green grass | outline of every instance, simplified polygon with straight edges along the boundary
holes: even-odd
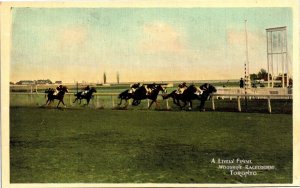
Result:
[[[132,109],[128,110],[97,110],[89,108],[58,109],[52,108],[24,107],[10,107],[10,183],[164,183],[292,183],[292,114],[274,114],[225,112],[200,112],[141,110]],[[245,177],[231,176],[228,171],[218,169],[216,164],[210,163],[213,158],[228,159],[239,158],[252,160],[254,164],[269,165],[274,165],[276,169],[269,171],[258,171],[258,175]]]

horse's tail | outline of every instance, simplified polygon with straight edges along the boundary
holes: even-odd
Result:
[[[164,94],[166,95],[162,95],[162,97],[164,100],[169,98],[171,94]]]

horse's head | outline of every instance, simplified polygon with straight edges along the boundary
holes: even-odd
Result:
[[[162,85],[158,84],[160,85],[157,85],[155,89],[159,90],[157,91],[163,91],[161,92],[166,93],[167,92],[166,87],[165,89]]]
[[[92,93],[96,92],[95,93],[97,92],[95,88],[93,86],[90,90],[91,94]]]
[[[202,89],[204,93],[212,94],[213,93],[217,92],[217,90],[213,85],[206,83],[202,85],[201,84],[200,89]]]
[[[209,84],[208,91],[209,93],[213,93],[217,92],[217,90],[213,85]]]
[[[68,88],[66,86],[62,86],[62,87],[58,94],[60,94],[64,95],[64,93],[69,92]]]

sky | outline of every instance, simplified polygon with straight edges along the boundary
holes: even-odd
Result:
[[[103,82],[103,75],[105,71],[108,82],[116,82],[117,72],[119,72],[121,82],[183,80],[207,80],[238,79],[244,76],[244,64],[246,60],[245,29],[245,20],[247,20],[248,52],[249,56],[249,73],[256,73],[262,68],[267,69],[266,40],[266,29],[276,27],[287,26],[288,36],[288,50],[292,58],[292,10],[288,8],[13,8],[12,21],[12,35],[10,79],[14,82],[21,80],[49,79],[53,81],[59,80],[70,83],[77,81],[94,82],[99,83]]]

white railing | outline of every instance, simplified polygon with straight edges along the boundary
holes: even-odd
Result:
[[[292,94],[292,88],[268,88],[264,87],[266,88],[247,88],[246,90],[247,94],[256,95],[283,95]],[[243,88],[239,88],[235,87],[227,88],[217,87],[217,94],[245,94],[245,89]]]
[[[293,95],[292,94],[280,95],[271,94],[267,95],[251,94],[246,94],[248,95],[242,94],[215,94],[211,96],[212,108],[214,110],[216,109],[214,99],[220,97],[229,97],[229,98],[233,97],[237,98],[237,108],[240,113],[242,111],[241,106],[241,98],[249,100],[254,99],[266,99],[268,102],[268,106],[267,106],[269,114],[270,113],[272,113],[271,100],[272,99],[292,99],[293,97]]]
[[[272,114],[272,111],[271,100],[284,99],[293,99],[293,95],[291,94],[286,94],[282,95],[272,94],[265,95],[259,94],[224,94],[217,93],[212,95],[211,96],[211,100],[212,110],[216,109],[215,99],[222,98],[222,99],[226,98],[230,98],[230,101],[232,98],[236,99],[237,103],[237,109],[240,113],[242,111],[241,104],[241,99],[248,99],[246,100],[258,99],[267,100],[267,104],[268,112]],[[117,93],[95,93],[92,102],[94,106],[99,107],[99,99],[102,97],[110,97],[111,102],[111,106],[114,108],[116,105],[116,100],[120,100],[116,98],[119,94]],[[29,93],[13,92],[12,95],[20,95],[27,96],[27,101],[31,104],[33,104],[33,100],[34,96],[45,96],[45,93]],[[66,93],[65,96],[65,103],[72,105],[73,103],[72,98],[75,98],[74,93]],[[164,100],[167,109],[170,109],[169,100],[169,99],[165,100]],[[150,102],[151,101],[147,100],[148,106],[149,107]]]

